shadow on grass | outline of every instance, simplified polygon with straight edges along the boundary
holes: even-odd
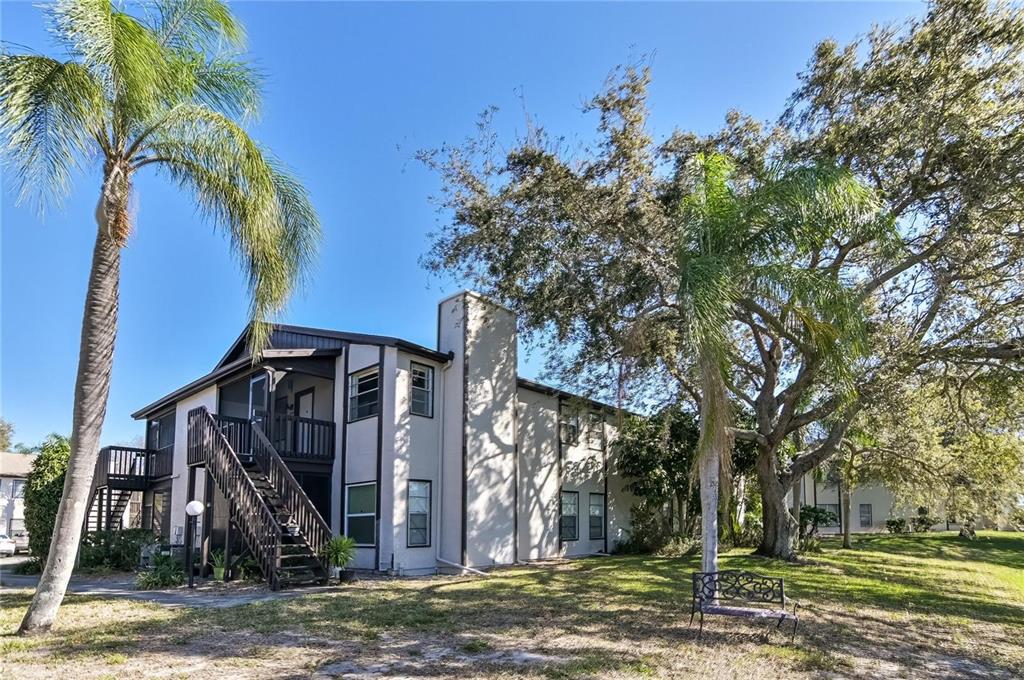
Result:
[[[165,609],[149,604],[154,614],[125,621],[85,621],[41,640],[39,645],[61,660],[140,648],[170,656],[224,658],[244,656],[243,648],[231,645],[231,635],[257,637],[260,647],[284,652],[303,642],[294,633],[337,642],[334,653],[358,655],[359,650],[386,650],[403,658],[402,674],[418,675],[416,658],[425,644],[442,644],[455,649],[470,636],[488,635],[535,651],[548,649],[550,640],[565,635],[586,637],[638,650],[653,639],[662,643],[661,649],[689,649],[720,656],[727,664],[739,648],[758,645],[764,627],[736,620],[714,621],[701,642],[695,643],[695,631],[687,628],[690,604],[690,574],[699,565],[696,557],[674,559],[643,556],[586,559],[554,566],[502,569],[489,578],[460,578],[369,582],[327,593],[216,610]],[[862,656],[873,650],[899,647],[917,663],[945,666],[944,640],[919,623],[916,630],[863,610],[869,607],[899,615],[909,611],[940,614],[998,624],[1020,624],[1024,619],[1024,591],[1011,601],[994,598],[983,582],[964,583],[963,570],[991,565],[1005,567],[1024,562],[1024,536],[992,539],[963,546],[952,536],[863,539],[857,551],[828,551],[807,564],[794,564],[733,552],[722,557],[723,568],[740,568],[786,578],[787,592],[813,610],[827,610],[828,623],[814,617],[802,626],[800,649],[809,643],[815,653],[798,654],[802,663],[825,664],[832,649],[841,648]],[[557,674],[611,666],[603,651],[591,649],[550,651],[564,659]],[[24,610],[30,598],[26,593],[5,594],[3,607]],[[100,597],[71,595],[68,604],[83,607],[111,602]],[[641,669],[647,661],[639,653],[618,654],[627,669]],[[996,673],[1019,673],[1020,667],[984,660]],[[522,674],[553,674],[553,669],[522,668]],[[220,645],[202,644],[221,637]]]

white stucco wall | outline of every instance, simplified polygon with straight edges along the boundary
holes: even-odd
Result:
[[[205,406],[210,413],[217,413],[217,386],[212,386],[177,403],[175,407],[175,437],[173,453],[173,465],[171,499],[170,538],[172,542],[184,537],[185,513],[185,506],[190,499],[187,498],[187,483],[188,479],[187,458],[188,412],[196,407]],[[196,483],[196,498],[201,498],[205,483],[204,478],[199,473]]]
[[[518,393],[519,406],[518,417],[519,468],[518,516],[519,524],[518,536],[520,560],[534,560],[556,556],[559,551],[559,496],[558,399],[532,390],[519,388]]]

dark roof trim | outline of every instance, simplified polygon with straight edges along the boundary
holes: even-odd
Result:
[[[156,413],[173,404],[177,401],[215,383],[222,378],[249,367],[253,364],[247,356],[220,367],[209,373],[189,383],[131,414],[132,419],[140,419]]]
[[[525,378],[519,377],[517,381],[518,386],[537,392],[551,396],[555,396],[584,402],[590,406],[615,412],[631,413],[630,411],[579,395],[533,381]]]
[[[341,340],[352,344],[381,345],[393,346],[416,355],[443,363],[449,361],[453,356],[452,352],[445,353],[395,337],[337,331],[309,327],[280,324],[274,324],[273,330],[311,335]],[[237,349],[245,343],[248,330],[248,326],[238,337],[220,360],[215,368],[220,368]]]

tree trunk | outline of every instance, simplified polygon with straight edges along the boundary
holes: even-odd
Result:
[[[702,572],[718,572],[718,521],[720,486],[720,474],[722,466],[731,464],[731,429],[730,406],[721,369],[713,354],[704,350],[698,359],[702,394],[700,409],[700,428],[697,446],[697,457],[701,487],[702,531]]]
[[[20,635],[47,632],[54,622],[71,576],[89,501],[98,456],[101,431],[106,412],[117,323],[120,255],[120,245],[107,225],[111,222],[103,216],[110,215],[110,192],[106,188],[97,213],[98,228],[85,304],[74,399],[70,460],[47,561],[34,596],[19,629]]]
[[[852,506],[851,491],[848,484],[841,484],[843,522],[843,548],[848,549],[852,549],[851,534],[851,512]]]
[[[741,532],[744,528],[746,505],[745,489],[746,483],[746,474],[739,476],[737,483],[737,526]]]
[[[764,556],[788,560],[794,559],[793,537],[798,527],[787,506],[786,499],[787,486],[779,482],[774,463],[774,452],[767,449],[759,453],[757,464],[758,479],[762,500],[763,534],[761,543],[756,553]]]

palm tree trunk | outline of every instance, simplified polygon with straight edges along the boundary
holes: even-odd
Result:
[[[698,359],[701,385],[700,426],[697,453],[701,489],[702,529],[702,572],[718,572],[718,521],[721,467],[726,457],[731,455],[730,407],[720,366],[711,353],[703,351]]]
[[[852,494],[848,484],[843,484],[841,488],[843,515],[842,521],[843,527],[843,548],[848,549],[852,549],[851,534],[851,524]]]
[[[84,311],[74,402],[70,460],[47,561],[34,596],[19,629],[20,635],[46,632],[54,622],[71,576],[92,488],[102,427],[106,412],[117,324],[120,256],[120,245],[108,227],[109,222],[104,215],[104,200],[110,198],[106,190],[97,211],[98,228]]]

